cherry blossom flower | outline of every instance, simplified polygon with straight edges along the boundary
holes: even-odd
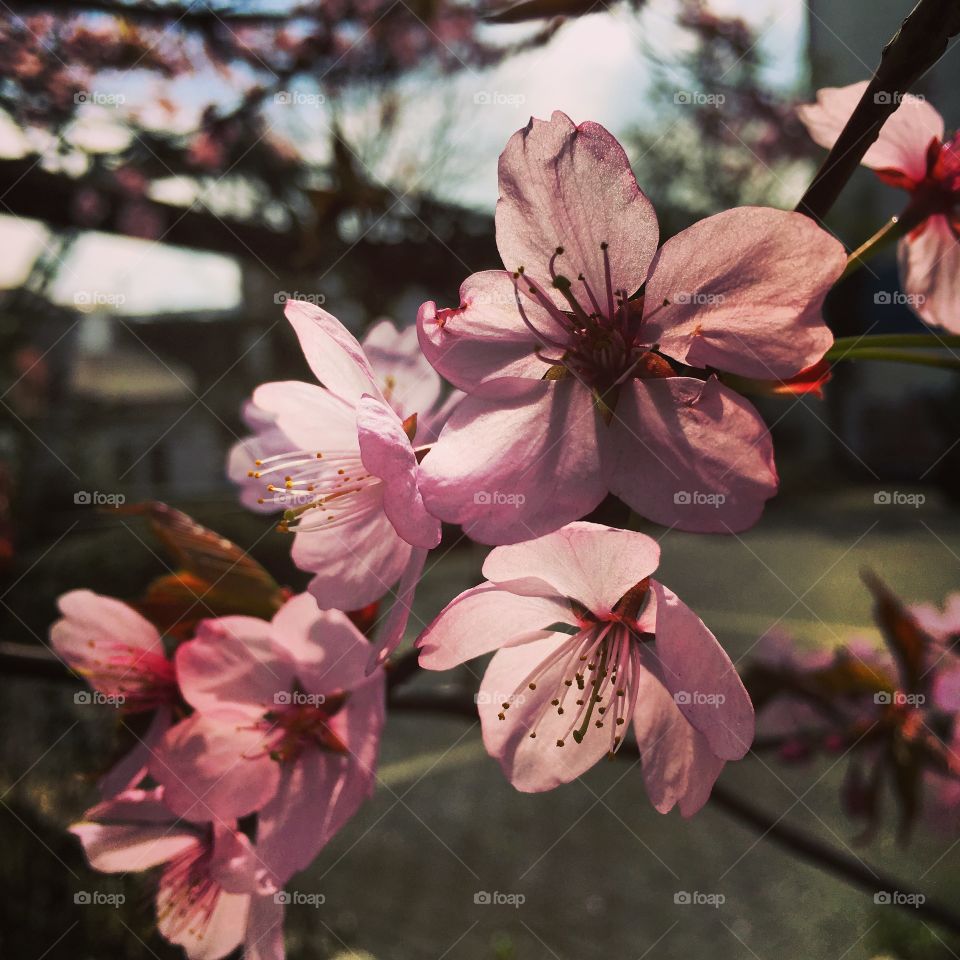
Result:
[[[158,630],[134,609],[121,601],[85,590],[75,590],[61,596],[57,602],[62,617],[51,626],[50,638],[53,649],[74,671],[85,679],[100,698],[127,714],[155,711],[149,727],[134,749],[101,780],[100,786],[104,796],[111,796],[139,783],[145,774],[150,751],[170,726],[173,706],[179,701],[179,695],[174,664],[167,657]]]
[[[887,785],[892,787],[900,807],[901,829],[906,830],[923,805],[926,821],[954,830],[960,819],[960,664],[932,631],[922,638],[927,649],[917,651],[919,673],[887,647],[878,647],[875,638],[856,635],[837,648],[801,647],[788,635],[776,630],[762,637],[748,679],[758,707],[757,724],[761,737],[771,739],[783,761],[807,761],[821,754],[848,758],[840,797],[848,815],[865,822],[867,836],[879,823],[882,794]],[[938,610],[927,606],[902,610],[924,630],[924,622],[914,611],[943,619]],[[912,623],[897,612],[898,637],[908,638]]]
[[[621,145],[599,124],[574,122],[558,111],[550,121],[534,120],[511,138],[499,161],[500,197],[496,212],[497,243],[506,271],[477,272],[461,285],[459,307],[439,310],[432,301],[421,306],[418,321],[422,349],[439,372],[470,395],[455,410],[423,465],[422,487],[429,510],[484,543],[503,544],[539,536],[587,514],[611,491],[645,517],[688,530],[722,533],[753,525],[778,485],[769,433],[753,406],[708,371],[719,370],[745,377],[783,381],[819,361],[833,340],[819,313],[823,299],[845,264],[843,246],[802,214],[752,207],[731,210],[701,221],[658,248],[659,229],[652,204],[639,189]]]
[[[932,604],[920,604],[911,606],[909,610],[925,632],[940,645],[948,650],[956,648],[955,652],[960,652],[960,593],[952,593],[945,599],[942,609]]]
[[[381,668],[365,676],[370,646],[344,613],[320,610],[311,596],[303,593],[289,600],[269,622],[250,617],[232,616],[202,622],[196,638],[177,649],[176,663],[182,694],[196,712],[169,730],[151,757],[150,774],[165,787],[165,803],[176,813],[193,821],[225,823],[258,811],[258,855],[277,885],[308,864],[372,792],[381,730],[384,722],[384,676]]]
[[[656,809],[665,813],[677,804],[685,817],[702,808],[725,762],[744,756],[754,735],[752,705],[727,654],[697,616],[667,588],[651,577],[659,563],[659,545],[643,534],[580,521],[525,544],[495,547],[482,568],[487,581],[461,594],[443,610],[418,641],[421,667],[440,671],[494,650],[477,698],[485,745],[517,790],[541,792],[578,777],[604,755],[613,755],[621,747],[631,722],[641,752],[646,789]]]
[[[273,888],[262,880],[255,850],[249,839],[231,826],[190,824],[180,820],[164,805],[162,788],[149,791],[131,790],[91,808],[71,830],[80,840],[91,867],[105,873],[126,873],[161,867],[156,898],[157,928],[165,939],[183,947],[190,960],[219,960],[243,944],[245,960],[283,960],[283,907]]]
[[[912,307],[926,323],[960,333],[960,152],[960,133],[946,139],[943,119],[936,109],[922,98],[906,95],[881,129],[878,139],[869,147],[861,162],[875,171],[882,181],[907,191],[911,199],[903,216],[913,228],[898,244],[898,258],[903,286]],[[814,141],[826,148],[832,147],[868,86],[867,80],[844,87],[819,89],[816,102],[799,108],[799,115]]]
[[[292,555],[297,566],[314,574],[309,589],[323,608],[357,609],[383,596],[399,580],[398,597],[383,630],[376,659],[382,661],[401,640],[412,597],[429,549],[440,543],[440,522],[426,511],[419,490],[419,463],[450,406],[440,402],[441,379],[415,351],[415,333],[397,334],[389,323],[380,322],[369,333],[366,343],[370,356],[340,322],[320,308],[301,301],[287,301],[286,312],[312,370],[324,386],[295,382],[267,383],[257,388],[245,414],[256,435],[233,447],[228,468],[232,479],[242,485],[246,505],[265,511],[285,510],[283,528],[295,531]]]

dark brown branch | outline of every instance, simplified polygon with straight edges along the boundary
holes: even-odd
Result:
[[[909,904],[903,900],[897,904],[916,917],[939,925],[960,936],[960,916],[939,903],[933,902],[918,890],[887,873],[872,869],[861,860],[833,847],[755,806],[720,784],[715,784],[710,799],[711,804],[757,832],[762,839],[768,839],[808,863],[868,893],[895,892],[903,898],[909,898]],[[393,697],[389,703],[392,710],[423,712],[468,718],[476,718],[476,705],[461,697],[420,694]],[[635,745],[625,744],[616,756],[636,759],[640,753]]]
[[[334,263],[346,270],[359,263],[375,277],[403,276],[411,282],[431,286],[442,273],[457,276],[489,264],[496,255],[489,218],[421,196],[394,198],[386,193],[382,206],[368,215],[375,222],[390,220],[411,234],[402,244],[370,235],[353,242],[340,238],[332,224],[310,228],[294,224],[281,231],[255,221],[218,217],[198,203],[188,209],[143,198],[139,203],[165,226],[161,239],[166,244],[222,254],[261,264],[279,276],[328,270]],[[78,228],[72,213],[81,182],[43,169],[34,156],[22,159],[0,159],[0,212],[42,221],[55,229],[72,230]],[[105,211],[94,229],[125,236],[124,218],[127,199],[121,193],[98,190]]]
[[[122,19],[161,27],[174,25],[209,28],[227,24],[250,26],[275,25],[282,24],[299,15],[309,16],[309,3],[282,12],[246,11],[238,7],[215,7],[211,5],[200,6],[192,3],[174,4],[156,4],[148,2],[126,2],[120,0],[32,0],[9,0],[3,7],[12,14],[23,17],[47,13],[59,16],[80,16],[91,13],[112,15]]]
[[[822,221],[853,174],[870,145],[876,140],[883,125],[898,107],[902,98],[944,54],[949,39],[960,32],[960,0],[921,0],[882,51],[880,63],[863,96],[796,209],[816,220]]]

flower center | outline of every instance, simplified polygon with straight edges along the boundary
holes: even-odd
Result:
[[[185,930],[192,936],[202,941],[223,889],[210,876],[209,866],[212,852],[212,836],[207,842],[188,849],[171,860],[162,873],[157,904],[157,920],[168,938],[173,939]]]
[[[674,372],[668,361],[658,355],[655,347],[643,335],[643,299],[630,300],[628,291],[614,288],[610,269],[609,246],[606,242],[600,244],[604,259],[605,289],[595,291],[582,272],[573,280],[557,270],[565,253],[563,246],[557,247],[549,263],[550,285],[565,301],[566,307],[558,306],[553,296],[520,265],[513,274],[518,309],[522,320],[538,340],[537,357],[550,366],[546,378],[557,379],[569,373],[589,387],[600,400],[612,408],[615,404],[615,389],[630,377],[671,376]],[[524,308],[521,291],[546,311],[552,324],[550,330],[541,330],[531,321]]]
[[[615,614],[600,622],[591,618],[582,622],[579,630],[562,643],[526,677],[509,699],[501,704],[500,720],[505,720],[512,703],[522,702],[526,692],[535,690],[544,682],[556,683],[554,695],[545,702],[529,728],[528,737],[536,739],[541,725],[551,711],[569,720],[555,741],[557,747],[564,747],[570,739],[580,745],[588,736],[607,737],[608,756],[612,757],[621,746],[627,721],[635,709],[644,668],[641,663],[641,645],[653,638],[651,634],[640,633],[633,618]]]
[[[271,478],[266,487],[266,496],[259,498],[261,504],[270,503],[285,509],[279,528],[283,532],[293,531],[302,532],[326,529],[348,523],[366,513],[379,509],[381,480],[364,469],[358,450],[326,451],[294,450],[256,461],[247,476],[255,479]]]
[[[265,714],[262,723],[266,733],[267,749],[272,759],[282,763],[294,760],[306,749],[315,748],[342,754],[347,752],[347,748],[340,736],[331,726],[331,720],[340,711],[347,699],[347,694],[325,697],[295,692],[290,694],[291,704]]]
[[[174,701],[177,697],[177,684],[173,663],[161,652],[146,651],[139,647],[119,642],[99,641],[94,639],[88,642],[88,646],[100,655],[97,659],[89,659],[92,666],[79,672],[86,677],[94,688],[119,699],[119,708],[125,713],[145,712]]]

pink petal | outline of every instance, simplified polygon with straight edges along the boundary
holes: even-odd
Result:
[[[426,511],[418,485],[419,466],[414,449],[397,415],[386,403],[366,394],[357,405],[357,429],[362,461],[365,469],[383,481],[383,509],[398,534],[412,546],[430,549],[438,545],[441,538],[440,522]]]
[[[515,647],[499,649],[491,660],[481,684],[478,703],[484,743],[488,753],[498,761],[506,777],[515,788],[523,792],[542,792],[573,780],[595,764],[609,750],[609,737],[591,728],[579,745],[568,732],[572,717],[568,714],[561,716],[549,705],[562,681],[562,663],[555,666],[537,680],[536,690],[532,691],[525,687],[518,692],[517,687],[558,646],[559,640],[552,637]],[[511,706],[504,712],[502,702],[510,702]],[[556,745],[560,738],[565,738],[563,748]],[[529,736],[535,726],[537,735],[534,739]],[[505,719],[498,719],[502,711]]]
[[[515,376],[541,379],[547,368],[546,364],[535,356],[536,337],[521,319],[514,279],[510,273],[503,271],[485,271],[471,275],[460,287],[460,307],[439,311],[431,300],[423,304],[418,314],[417,327],[424,356],[450,382],[468,392],[475,390],[480,384],[501,377]],[[557,328],[544,307],[524,297],[523,308],[530,322],[539,330],[549,333]]]
[[[146,776],[151,754],[172,723],[172,711],[170,705],[162,705],[155,712],[145,734],[130,751],[101,778],[98,784],[101,795],[106,799],[114,797],[121,793],[136,788]]]
[[[446,606],[416,642],[420,652],[419,666],[432,670],[446,670],[466,661],[506,645],[514,638],[531,634],[530,639],[545,639],[549,634],[538,635],[545,628],[558,622],[575,623],[569,604],[546,597],[519,596],[490,583],[484,583],[462,593]]]
[[[287,449],[292,450],[303,449],[321,452],[357,449],[355,407],[329,390],[312,384],[293,381],[264,383],[254,391],[252,402],[264,416],[269,415],[275,421],[271,430],[279,430],[292,441]],[[277,436],[269,436],[270,446],[280,445]],[[247,469],[257,470],[252,462]]]
[[[515,378],[498,381],[501,390],[495,398],[468,396],[457,408],[421,465],[421,487],[428,510],[443,520],[461,525],[468,536],[482,543],[514,543],[545,534],[587,514],[601,502],[607,490],[601,477],[597,433],[604,428],[594,409],[590,393],[576,380],[532,381]]]
[[[374,503],[367,511],[336,527],[300,532],[295,535],[292,551],[293,562],[301,569],[314,573],[308,589],[322,608],[357,609],[380,598],[398,581],[409,561],[412,549],[409,543],[402,539],[378,504]]]
[[[146,669],[153,658],[165,655],[159,634],[154,626],[131,607],[120,601],[85,590],[74,590],[61,596],[57,603],[63,617],[52,625],[50,635],[51,644],[58,655],[75,671],[85,676],[99,690],[98,682],[107,686],[101,692],[108,694],[117,694],[124,669],[108,671],[116,675],[113,681],[104,676],[104,669],[114,657],[122,656],[133,674],[138,666]]]
[[[656,678],[648,674],[641,687],[634,716],[634,730],[641,756],[644,780],[652,805],[661,813],[666,813],[678,804],[683,817],[693,816],[706,802],[725,762],[712,753],[705,737],[690,725],[681,713],[667,691]]]
[[[278,764],[267,755],[262,733],[248,721],[227,722],[208,719],[198,712],[170,729],[151,758],[150,773],[164,788],[164,802],[178,815],[194,821],[232,821],[262,808],[275,795],[280,776]]]
[[[931,138],[942,140],[944,135],[944,120],[928,102],[907,95],[885,123],[876,142],[869,147],[861,163],[876,170],[890,169],[899,170],[916,180],[922,179],[926,171],[926,151]],[[814,141],[828,149],[832,147],[868,86],[866,80],[841,88],[824,88],[818,91],[816,103],[799,107],[798,114]]]
[[[947,642],[953,635],[960,635],[960,593],[952,593],[945,598],[942,610],[934,604],[911,605],[909,611],[925,631],[940,642]]]
[[[727,533],[748,528],[760,517],[765,501],[776,493],[777,481],[771,438],[762,419],[748,401],[712,377],[705,382],[688,377],[635,381],[623,388],[604,448],[604,467],[610,490],[640,514],[659,523],[690,531]]]
[[[293,663],[272,645],[270,624],[254,617],[232,616],[201,622],[196,639],[180,645],[176,655],[177,674],[184,698],[197,710],[213,718],[219,717],[240,722],[261,717],[266,712],[275,708],[277,694],[291,690],[294,674]]]
[[[960,712],[960,668],[951,664],[940,670],[935,674],[932,685],[932,700],[940,710],[952,714]]]
[[[952,333],[960,333],[960,243],[947,218],[938,215],[929,218],[918,237],[902,239],[898,246],[898,258],[904,291],[912,298],[911,307],[929,325],[943,328]]]
[[[318,381],[330,391],[349,403],[354,403],[365,393],[381,397],[375,374],[360,344],[339,320],[317,306],[302,301],[288,300],[285,309],[285,314],[298,336],[305,358]]]
[[[435,442],[440,432],[454,410],[466,395],[462,391],[455,389],[449,393],[446,399],[425,416],[418,416],[416,439],[418,445],[431,444]]]
[[[485,577],[510,589],[509,582],[534,577],[550,584],[560,596],[578,600],[597,616],[607,615],[627,591],[656,570],[660,556],[659,544],[644,534],[585,522],[571,523],[556,532],[525,543],[498,547],[489,553],[482,569]]]
[[[363,338],[362,348],[371,365],[384,398],[403,420],[414,413],[424,417],[440,400],[442,385],[440,377],[421,350],[416,326],[409,326],[399,331],[389,319],[381,319],[369,328]]]
[[[212,827],[213,844],[208,866],[211,878],[228,893],[251,893],[261,888],[260,875],[263,869],[253,845],[246,835],[231,827],[215,822]]]
[[[368,657],[367,672],[371,673],[387,659],[402,642],[412,610],[412,605],[415,592],[423,571],[428,552],[425,548],[415,548],[411,553],[410,560],[401,578],[395,599],[388,616],[380,628],[377,640]]]
[[[162,803],[162,791],[131,790],[98,805],[86,812],[84,820],[69,829],[79,838],[90,866],[101,872],[137,872],[157,866],[191,849],[200,847],[201,839],[196,829],[185,824],[177,826],[175,815]]]
[[[710,367],[759,379],[787,379],[820,359],[834,340],[821,315],[823,299],[846,265],[845,247],[803,214],[758,207],[742,207],[701,220],[668,241],[656,255],[645,292],[644,336],[668,355],[691,366]]]
[[[255,896],[251,898],[244,948],[244,960],[284,960],[285,956],[283,923],[284,907],[277,897],[271,894],[266,896]]]
[[[336,754],[318,749],[304,751],[295,763],[285,765],[276,798],[259,813],[258,854],[271,880],[280,887],[295,873],[307,867],[371,794],[373,789],[377,754],[384,715],[384,679],[381,671],[352,693],[345,707],[345,738],[350,754]]]
[[[655,653],[661,679],[688,722],[703,734],[714,754],[724,760],[740,759],[749,750],[754,734],[754,713],[751,701],[729,657],[714,636],[692,610],[660,583],[652,581],[651,585],[656,601]]]
[[[175,870],[161,876],[157,896],[157,929],[169,942],[182,946],[189,960],[223,960],[243,941],[251,899],[249,895],[228,894],[220,889],[208,894],[204,902],[197,903],[190,900],[181,874]]]
[[[312,595],[306,593],[291,597],[275,615],[271,624],[271,631],[276,643],[284,649],[295,663],[296,677],[306,692],[317,694],[327,694],[350,689],[363,680],[370,645],[346,615],[338,610],[321,611]]]
[[[500,197],[496,211],[497,244],[505,267],[512,272],[521,266],[544,286],[550,287],[550,261],[559,246],[565,251],[556,261],[555,270],[574,283],[582,273],[602,304],[606,303],[607,273],[604,260],[608,258],[613,290],[633,293],[642,285],[657,245],[659,232],[654,208],[640,190],[622,147],[607,130],[595,123],[575,124],[558,110],[549,121],[534,120],[512,136],[499,160]],[[558,294],[554,294],[557,303],[564,303]],[[607,243],[606,257],[600,246]]]

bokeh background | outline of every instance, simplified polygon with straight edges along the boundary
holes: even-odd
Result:
[[[623,141],[667,237],[703,216],[744,202],[793,207],[821,159],[792,112],[818,88],[867,78],[910,3],[903,0],[743,0],[736,2],[533,0],[516,11],[446,0],[165,2],[7,0],[0,9],[0,646],[44,644],[58,594],[77,586],[133,598],[167,566],[141,521],[96,503],[163,499],[227,535],[295,589],[306,581],[288,562],[288,540],[239,507],[224,476],[225,453],[241,434],[240,404],[259,381],[309,377],[281,309],[290,296],[321,303],[358,333],[382,315],[408,326],[425,298],[452,306],[467,274],[498,265],[493,228],[497,155],[516,128],[555,109],[603,123]],[[323,905],[289,907],[289,956],[319,958],[679,958],[703,951],[718,958],[947,958],[960,952],[956,939],[793,857],[711,805],[690,822],[651,811],[635,763],[608,764],[544,797],[514,794],[483,751],[476,722],[403,713],[389,720],[378,793],[292,889],[325,897]],[[771,626],[810,644],[837,645],[857,634],[877,638],[859,571],[871,566],[907,601],[937,602],[960,586],[960,387],[955,373],[877,364],[839,368],[824,400],[791,397],[761,402],[775,439],[783,489],[754,531],[729,538],[666,534],[662,578],[696,609],[742,665]],[[18,960],[177,957],[152,929],[149,880],[95,875],[64,828],[94,801],[93,780],[110,754],[114,731],[106,710],[75,703],[73,685],[23,675],[5,658],[0,694],[0,954]],[[960,832],[918,828],[908,846],[895,842],[892,797],[888,827],[864,843],[839,803],[843,758],[794,767],[762,753],[727,768],[722,782],[785,821],[955,904]],[[831,294],[828,317],[837,335],[922,329],[898,298],[895,261],[881,256]],[[478,576],[484,552],[450,531],[429,563],[410,634]],[[829,227],[852,249],[897,211],[903,198],[861,169],[829,219]],[[918,86],[955,129],[960,113],[955,49]],[[473,691],[481,664],[414,683]],[[79,891],[124,893],[121,907],[74,903]],[[675,904],[678,891],[724,895],[721,907]],[[475,902],[481,891],[523,895],[521,907]]]

